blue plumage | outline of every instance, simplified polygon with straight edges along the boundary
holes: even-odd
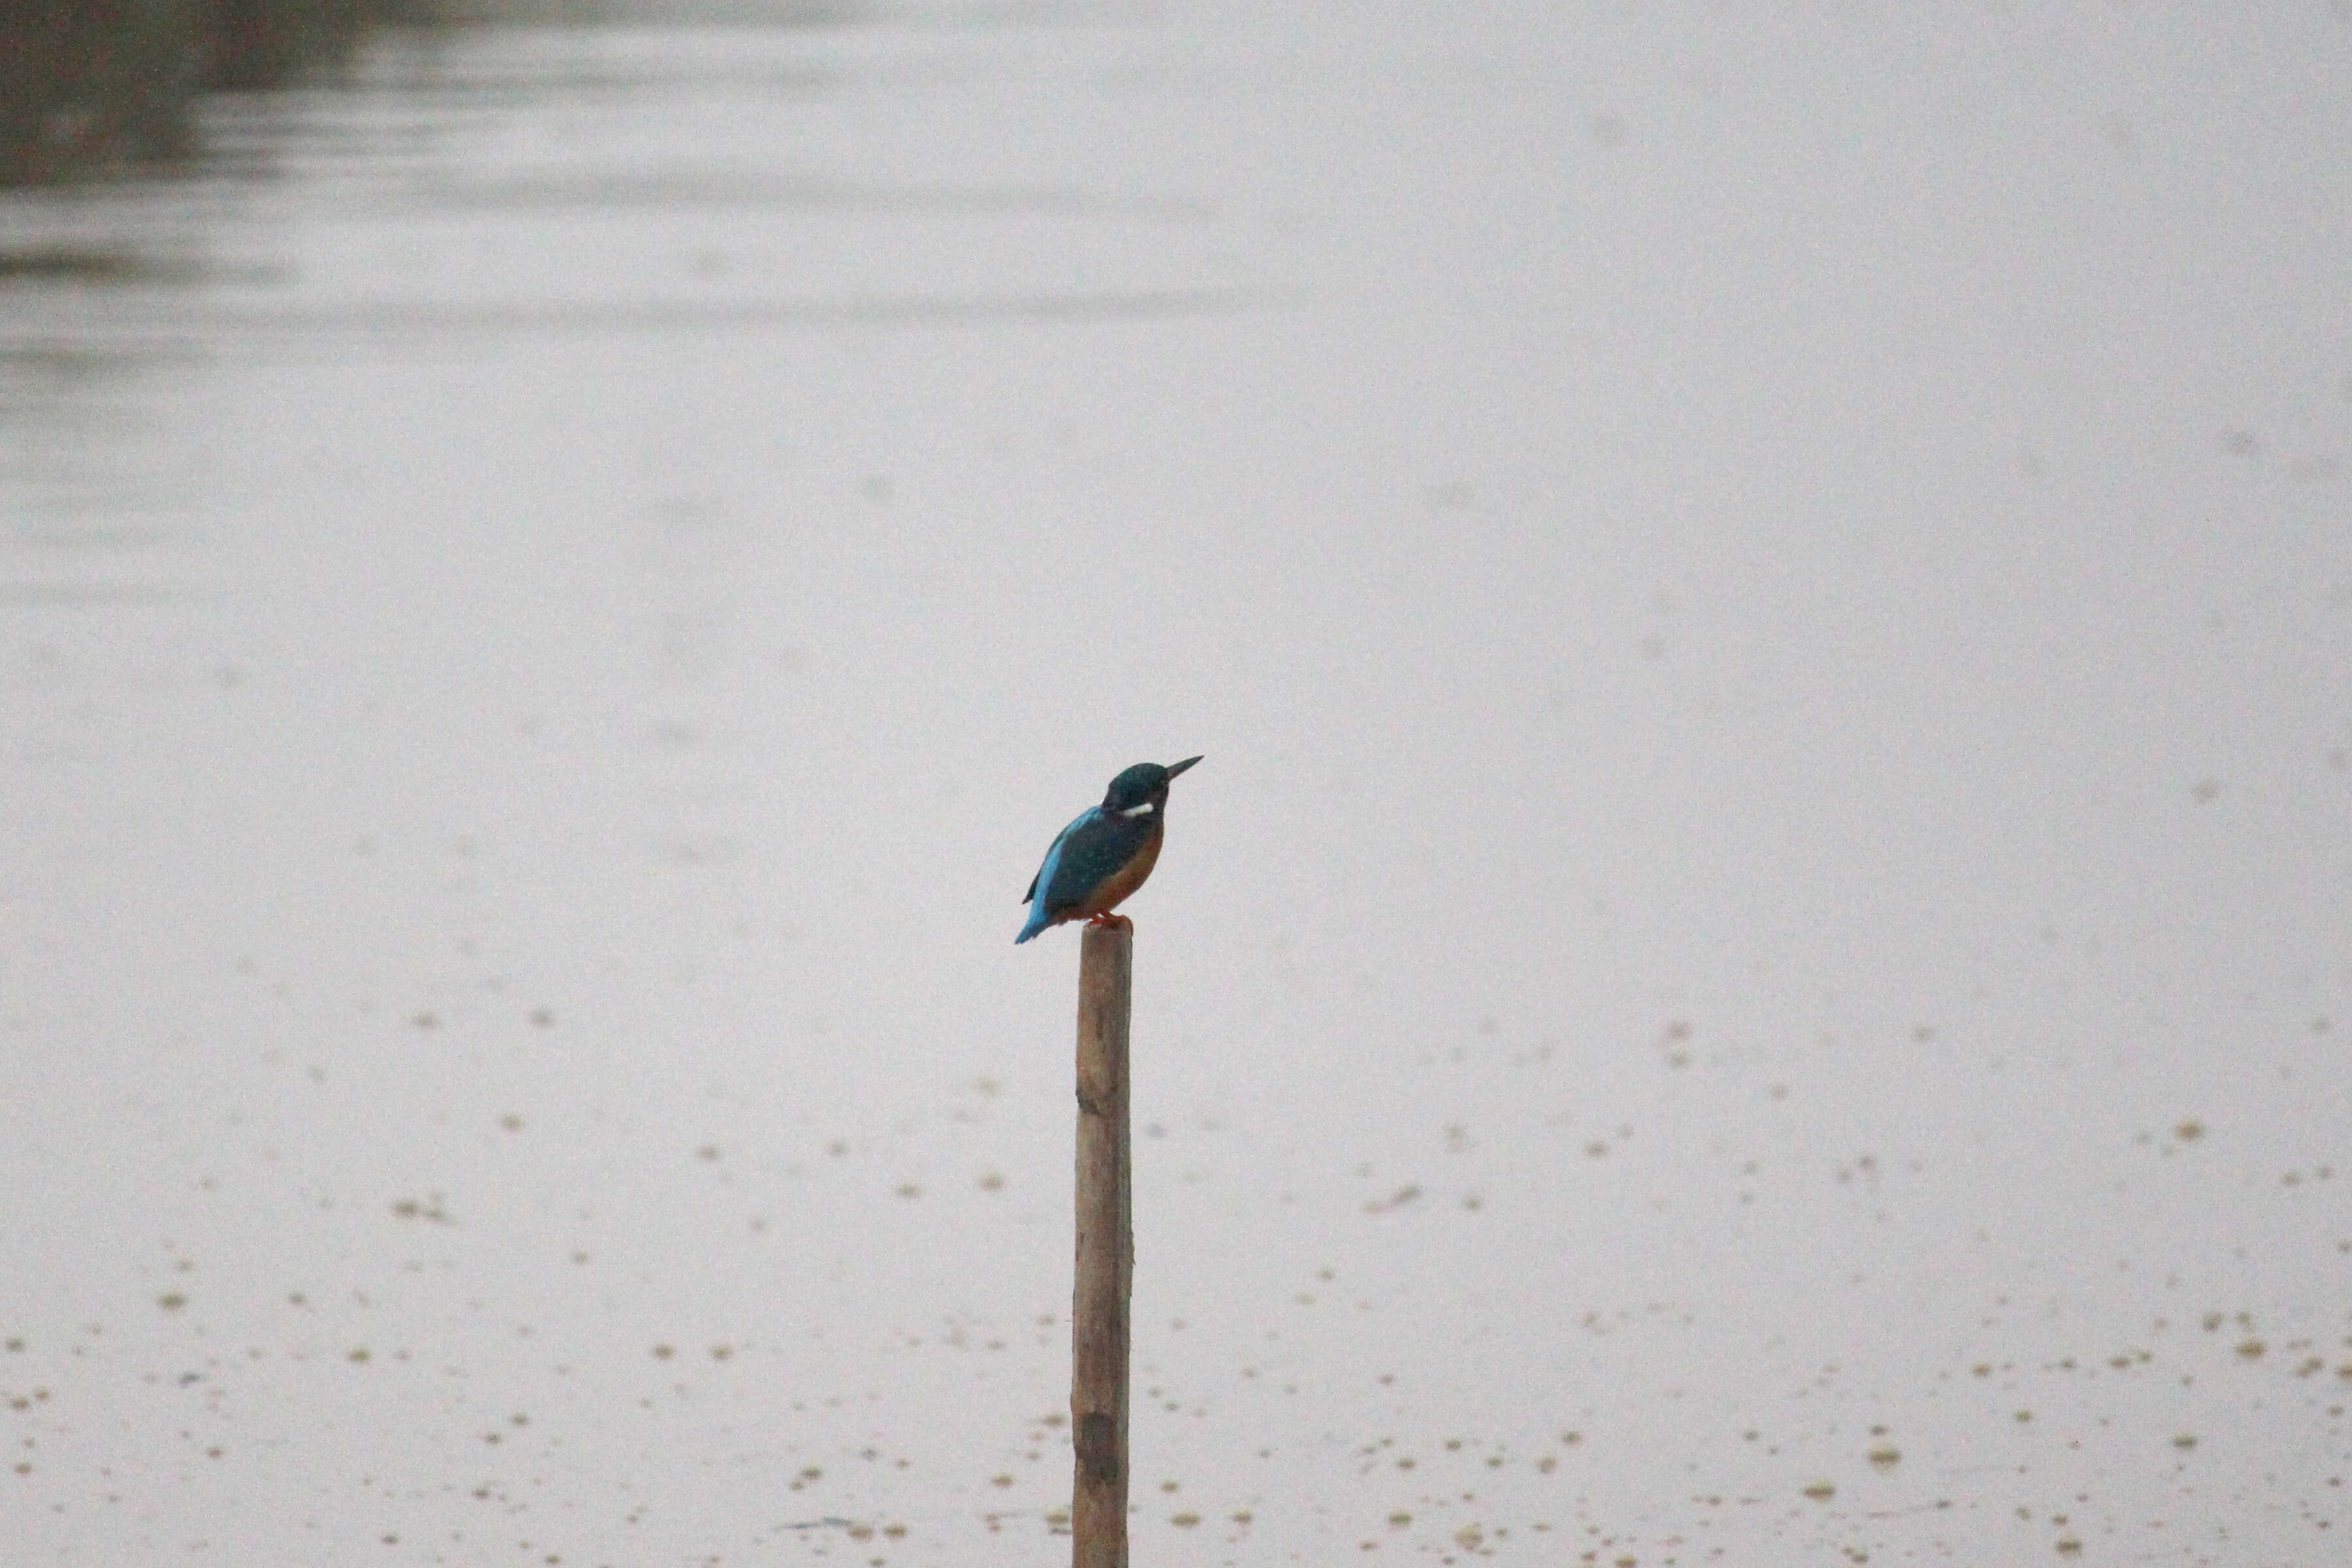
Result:
[[[1024,943],[1051,926],[1073,919],[1103,917],[1142,885],[1155,865],[1164,837],[1164,817],[1170,781],[1202,759],[1196,756],[1169,767],[1141,763],[1125,770],[1112,780],[1102,804],[1079,814],[1055,839],[1024,900],[1032,905],[1030,916],[1014,941]]]
[[[1016,939],[1016,945],[1036,936],[1053,923],[1050,910],[1056,901],[1053,895],[1063,879],[1058,875],[1073,837],[1103,818],[1100,806],[1090,806],[1073,820],[1055,839],[1024,900],[1032,904],[1029,919]],[[1066,886],[1061,902],[1072,902]],[[1040,889],[1046,889],[1047,897],[1037,897]]]

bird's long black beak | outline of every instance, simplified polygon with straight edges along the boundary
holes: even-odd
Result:
[[[1167,770],[1168,777],[1171,780],[1175,776],[1182,773],[1202,760],[1202,756],[1197,755],[1171,765]]]

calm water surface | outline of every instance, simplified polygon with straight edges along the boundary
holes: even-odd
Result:
[[[1185,7],[871,13],[845,25],[479,29],[380,38],[341,85],[215,103],[194,178],[0,198],[0,1554],[22,1563],[1037,1563],[1066,1553],[1071,939],[1013,948],[1020,893],[1052,833],[1128,762],[1192,755],[1160,870],[1138,900],[1137,1561],[2330,1563],[2342,1552],[2352,1376],[2352,285],[2340,240],[2352,34],[2320,18],[2187,40],[2135,14],[2092,36],[1995,17],[1929,37],[1903,21]]]

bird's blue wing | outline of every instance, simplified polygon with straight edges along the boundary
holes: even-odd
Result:
[[[1127,866],[1158,828],[1156,818],[1136,819],[1096,809],[1066,830],[1041,874],[1035,902],[1057,914],[1081,903],[1096,891],[1104,881]]]
[[[1050,847],[1040,869],[1022,900],[1030,903],[1043,889],[1050,896],[1067,847],[1081,830],[1103,816],[1100,806],[1090,806],[1069,823],[1056,837]]]
[[[1015,942],[1024,942],[1045,929],[1053,918],[1054,905],[1052,894],[1064,862],[1066,849],[1083,828],[1103,816],[1099,806],[1092,806],[1072,820],[1054,840],[1023,901],[1032,905],[1029,920]]]

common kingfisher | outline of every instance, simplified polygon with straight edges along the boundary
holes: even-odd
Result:
[[[1168,767],[1144,762],[1127,768],[1111,780],[1103,802],[1079,815],[1055,839],[1024,900],[1033,909],[1015,942],[1024,942],[1053,925],[1082,917],[1107,922],[1110,910],[1139,889],[1155,866],[1164,837],[1164,816],[1171,779],[1203,759],[1197,755]]]

